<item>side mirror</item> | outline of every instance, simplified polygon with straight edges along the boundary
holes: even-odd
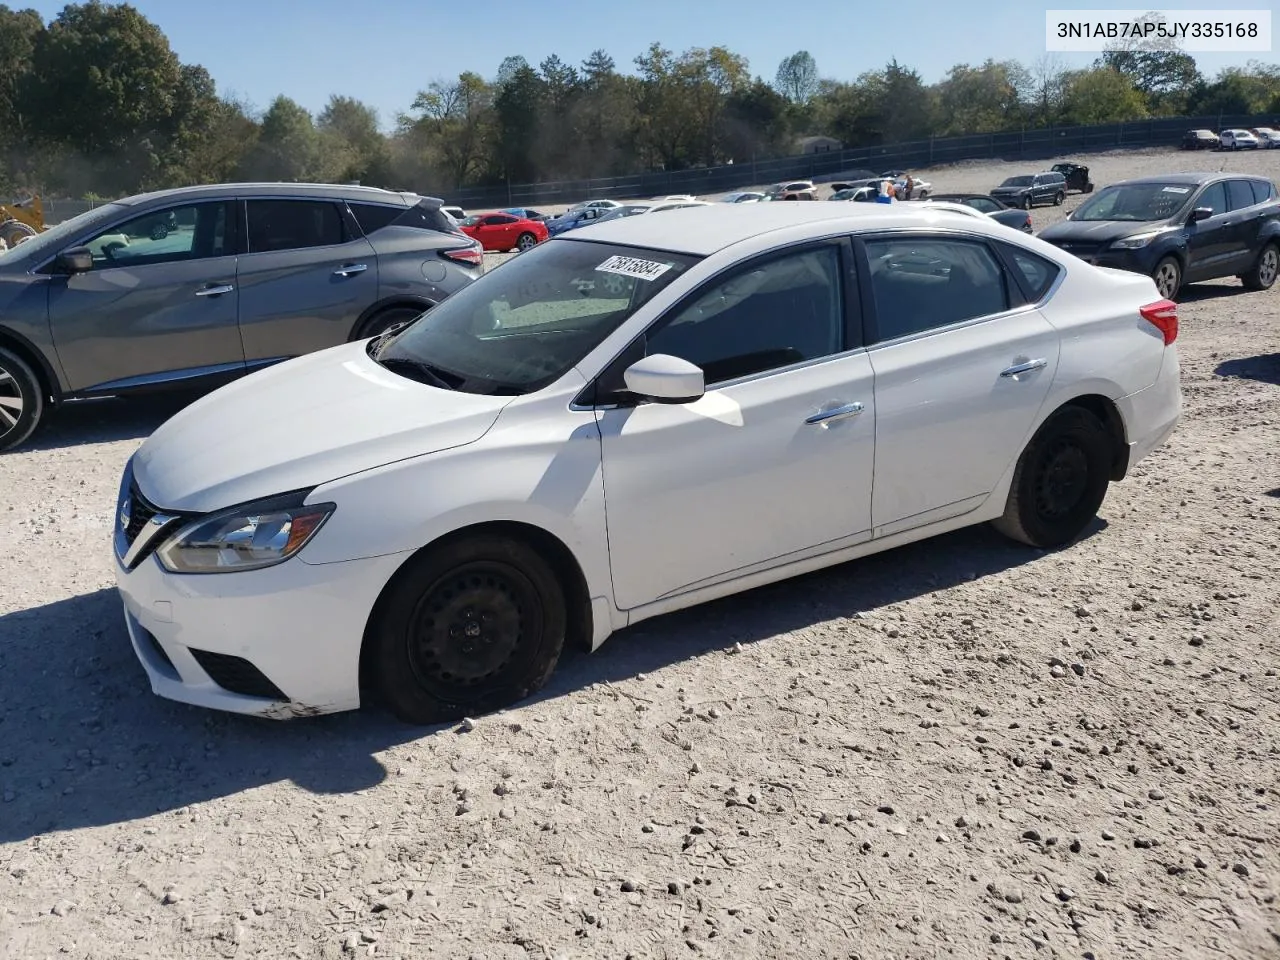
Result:
[[[56,265],[60,271],[69,274],[73,274],[92,271],[93,265],[92,251],[87,247],[81,246],[66,249],[59,254],[56,260]]]
[[[1191,213],[1189,220],[1190,223],[1196,223],[1214,216],[1214,212],[1212,208],[1204,207],[1196,207]]]
[[[623,379],[627,390],[636,395],[659,403],[684,404],[693,402],[701,398],[705,392],[704,372],[701,368],[687,361],[670,355],[654,354],[638,360],[625,370]]]

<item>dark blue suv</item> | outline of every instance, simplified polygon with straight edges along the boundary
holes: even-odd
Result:
[[[1162,297],[1173,299],[1184,284],[1236,275],[1250,290],[1270,289],[1280,272],[1280,202],[1274,182],[1258,176],[1207,173],[1170,175],[1119,182],[1092,195],[1063,222],[1044,229],[1038,237],[1093,264],[1147,274],[1153,278]]]

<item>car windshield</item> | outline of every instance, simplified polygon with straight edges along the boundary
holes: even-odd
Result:
[[[520,255],[455,293],[417,321],[387,339],[370,341],[373,359],[393,372],[437,386],[470,393],[516,395],[535,392],[563,375],[645,303],[698,261],[696,257],[642,248],[557,238]]]
[[[1000,185],[1004,187],[1014,187],[1029,186],[1033,184],[1034,176],[1017,176],[1008,178]]]
[[[1070,218],[1074,221],[1119,221],[1146,222],[1164,220],[1174,216],[1190,199],[1195,187],[1190,184],[1152,182],[1110,186],[1098,192],[1081,205]]]
[[[0,254],[0,262],[31,258],[39,259],[58,251],[71,239],[125,213],[130,208],[118,203],[110,203],[89,210],[50,228]]]

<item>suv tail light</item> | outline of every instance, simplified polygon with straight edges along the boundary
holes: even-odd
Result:
[[[483,264],[483,249],[478,243],[462,247],[444,249],[440,251],[441,256],[459,262],[479,266]]]
[[[1140,316],[1161,331],[1166,346],[1174,342],[1178,334],[1178,327],[1177,304],[1167,299],[1163,299],[1139,308]]]

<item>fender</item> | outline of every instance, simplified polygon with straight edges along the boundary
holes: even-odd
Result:
[[[40,349],[28,338],[9,327],[0,325],[0,346],[12,345],[18,354],[33,364],[54,404],[60,403],[64,396],[64,391],[61,379],[44,351]]]
[[[1264,221],[1260,230],[1259,239],[1260,244],[1270,241],[1280,241],[1280,215]]]

